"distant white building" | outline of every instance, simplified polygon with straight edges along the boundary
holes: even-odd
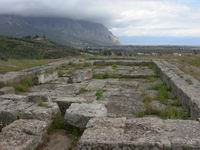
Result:
[[[182,56],[182,54],[180,53],[173,53],[174,56]]]

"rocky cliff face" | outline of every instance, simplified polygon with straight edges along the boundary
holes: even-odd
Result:
[[[65,45],[70,45],[78,47],[85,46],[102,46],[115,45],[119,45],[119,41],[106,27],[101,24],[83,21],[63,18],[37,17],[27,17],[8,15],[0,15],[0,35],[9,36],[21,37],[24,36],[37,34],[41,35],[45,34],[48,38],[58,43]]]

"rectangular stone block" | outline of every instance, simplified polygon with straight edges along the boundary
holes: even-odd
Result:
[[[78,150],[88,149],[95,150],[100,148],[104,150],[109,150],[113,149],[122,150],[130,150],[134,149],[141,150],[160,150],[171,149],[175,150],[179,149],[181,150],[186,149],[195,150],[200,149],[200,123],[196,121],[186,120],[162,120],[158,118],[135,118],[131,119],[119,118],[94,118],[89,121],[86,129],[80,139],[78,145]]]

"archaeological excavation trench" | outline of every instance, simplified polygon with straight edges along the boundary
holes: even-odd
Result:
[[[100,149],[104,150],[119,149],[135,149],[139,150],[148,149],[200,149],[200,124],[198,120],[200,116],[200,83],[190,76],[184,73],[174,66],[165,61],[120,60],[96,60],[74,59],[66,61],[60,62],[42,67],[34,68],[14,73],[9,73],[1,76],[0,84],[2,87],[0,91],[0,150],[25,150],[34,149],[43,150],[74,149],[83,150],[87,149],[93,150]]]

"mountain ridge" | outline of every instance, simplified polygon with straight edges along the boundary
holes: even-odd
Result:
[[[27,17],[15,15],[0,15],[0,35],[7,36],[17,37],[21,37],[30,35],[32,36],[37,34],[41,35],[45,35],[51,40],[56,42],[60,44],[73,46],[75,47],[98,46],[104,46],[119,45],[120,43],[117,37],[112,34],[104,25],[98,23],[94,23],[86,21],[69,19],[69,18],[42,17]]]

